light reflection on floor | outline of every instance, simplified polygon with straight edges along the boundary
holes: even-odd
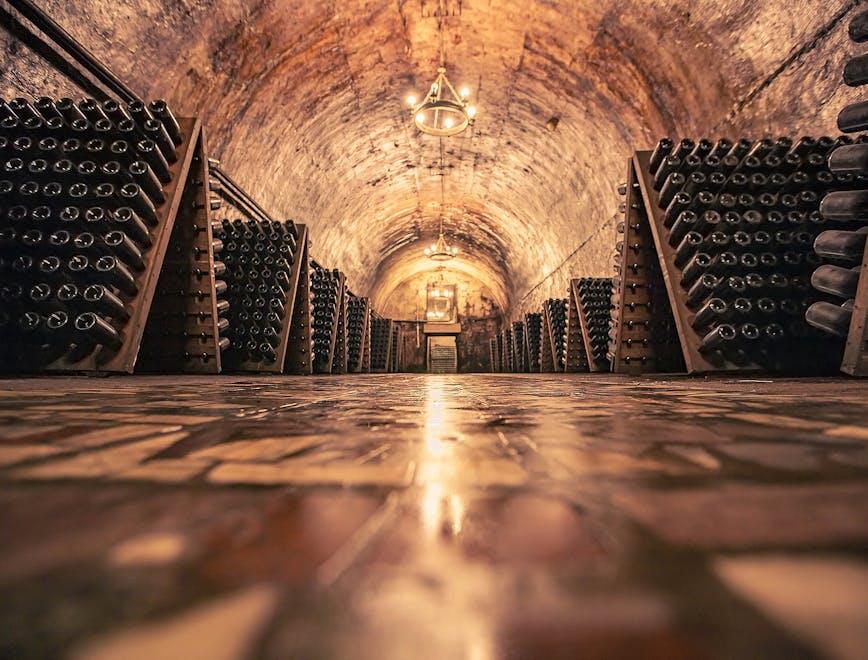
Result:
[[[370,656],[390,660],[403,660],[408,657],[427,658],[461,658],[469,660],[491,660],[496,657],[494,633],[496,611],[491,572],[483,566],[469,563],[456,545],[463,531],[468,483],[462,462],[467,460],[466,450],[454,419],[461,400],[461,388],[441,377],[431,377],[424,380],[423,441],[419,444],[415,485],[407,494],[406,506],[418,508],[417,519],[422,531],[409,546],[399,574],[380,582],[375,579],[369,600],[363,597],[355,599],[364,618],[362,627],[375,630],[381,625],[389,629],[388,635],[380,637]]]

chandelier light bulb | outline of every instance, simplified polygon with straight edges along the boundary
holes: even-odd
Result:
[[[425,117],[424,112],[418,112],[415,117],[416,121],[421,124],[422,123],[424,123],[425,119]]]
[[[462,87],[460,91],[460,95],[461,97],[466,99],[470,95],[470,91],[468,87],[464,86],[465,87]]]
[[[470,117],[471,119],[475,117],[477,111],[476,110],[475,106],[469,106],[466,111],[469,118]]]
[[[411,94],[411,95],[407,96],[407,97],[406,101],[408,106],[413,107],[416,105],[417,101],[416,96]]]
[[[447,129],[451,128],[455,124],[454,123],[452,119],[447,117],[444,121],[444,125]]]

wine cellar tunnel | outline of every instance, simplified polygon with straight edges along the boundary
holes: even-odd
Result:
[[[853,0],[799,3],[738,1],[632,2],[511,3],[413,2],[317,3],[203,1],[184,3],[149,0],[126,5],[93,0],[74,2],[44,2],[45,9],[144,98],[167,98],[179,114],[202,117],[209,131],[209,149],[266,209],[310,226],[313,252],[321,262],[339,266],[361,293],[369,293],[387,316],[413,319],[419,283],[425,281],[420,246],[435,238],[444,199],[454,241],[462,251],[468,315],[516,318],[566,286],[573,271],[601,277],[610,273],[610,244],[619,202],[612,182],[624,179],[623,155],[633,145],[651,147],[660,135],[717,133],[799,134],[816,126],[830,126],[849,95],[830,72],[844,65],[847,16],[856,9]],[[473,128],[445,142],[443,159],[438,139],[410,130],[404,96],[424,89],[443,52],[454,84],[468,85],[481,112]],[[7,37],[5,61],[17,60],[2,76],[4,95],[72,95],[76,88],[37,57]]]
[[[868,1],[846,0],[0,0],[0,658],[441,660],[806,658],[864,660],[868,645]]]

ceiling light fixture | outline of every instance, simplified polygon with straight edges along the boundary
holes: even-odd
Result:
[[[434,261],[447,261],[456,257],[458,253],[458,248],[447,243],[442,229],[442,217],[441,220],[441,229],[437,241],[424,249],[425,256]]]
[[[422,132],[440,137],[447,137],[457,135],[473,124],[477,113],[476,107],[469,103],[470,89],[463,86],[458,94],[447,77],[445,66],[437,69],[438,74],[424,99],[418,103],[415,95],[409,95],[406,99],[416,126]]]

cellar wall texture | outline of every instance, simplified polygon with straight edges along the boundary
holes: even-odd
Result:
[[[860,2],[821,3],[799,2],[791,5],[792,15],[787,15],[786,8],[771,22],[766,35],[771,53],[777,51],[780,57],[769,60],[760,40],[745,52],[745,56],[765,63],[769,70],[764,76],[755,66],[753,85],[740,85],[740,96],[727,96],[728,103],[711,112],[701,121],[678,121],[667,126],[651,140],[631,142],[623,151],[623,164],[613,172],[611,182],[626,180],[626,161],[632,150],[653,148],[658,138],[667,135],[674,137],[761,137],[765,135],[837,135],[836,118],[841,108],[859,98],[859,92],[843,85],[840,75],[845,62],[855,51],[846,33],[849,20],[859,9]],[[521,297],[511,310],[511,318],[519,318],[523,313],[538,310],[546,298],[566,297],[570,279],[577,276],[612,276],[612,254],[620,213],[613,213],[606,222],[579,244],[574,253]],[[610,208],[615,212],[621,200],[613,194]],[[723,60],[732,54],[721,51]]]
[[[631,149],[651,147],[660,135],[833,133],[836,110],[852,95],[839,90],[839,67],[850,47],[844,40],[848,18],[859,3],[852,0],[668,0],[606,0],[562,2],[423,0],[326,3],[279,0],[41,0],[41,5],[145,98],[166,97],[179,114],[203,116],[210,148],[231,174],[274,214],[309,224],[315,257],[324,264],[346,271],[355,292],[382,301],[409,279],[435,275],[422,257],[422,248],[435,238],[439,214],[447,215],[446,231],[462,251],[452,266],[475,283],[468,295],[489,296],[511,319],[538,307],[544,298],[564,295],[570,276],[609,276],[618,200],[616,189]],[[412,131],[404,102],[406,94],[425,90],[440,60],[442,46],[451,80],[469,86],[480,114],[474,128],[444,142]],[[0,32],[0,95],[80,94],[7,35]]]

